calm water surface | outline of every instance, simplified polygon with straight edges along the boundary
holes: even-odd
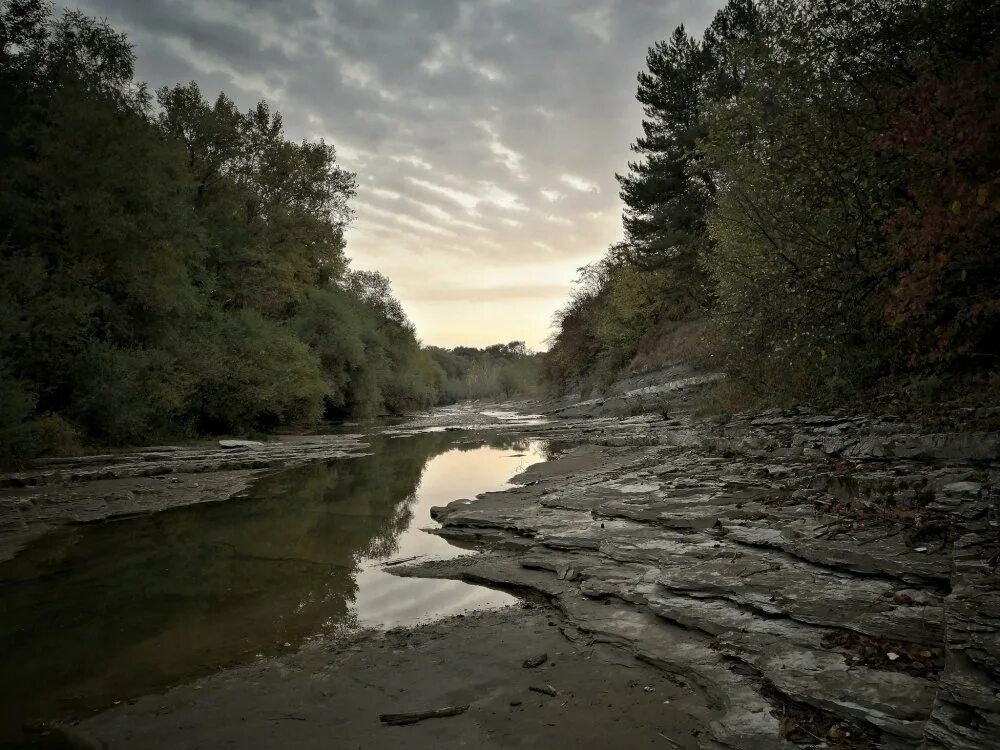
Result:
[[[429,507],[507,486],[506,480],[528,465],[544,459],[541,443],[492,439],[486,442],[450,433],[433,433],[398,439],[374,438],[370,456],[308,466],[264,477],[241,498],[222,503],[188,507],[102,525],[60,530],[41,538],[0,569],[0,745],[23,722],[78,716],[232,665],[296,648],[305,638],[347,627],[407,625],[469,609],[500,606],[514,601],[509,595],[459,582],[400,578],[383,571],[382,562],[418,556],[441,559],[463,552],[422,529],[434,526]]]

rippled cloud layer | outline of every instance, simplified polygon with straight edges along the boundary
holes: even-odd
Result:
[[[636,73],[643,67],[646,49],[680,23],[700,32],[720,3],[691,0],[156,0],[83,0],[81,7],[126,31],[138,51],[138,75],[154,86],[196,79],[208,97],[223,89],[244,108],[263,98],[282,112],[291,138],[325,139],[336,145],[341,163],[358,173],[360,185],[348,250],[358,268],[376,268],[388,274],[424,342],[449,346],[521,339],[542,348],[553,312],[561,305],[579,266],[596,258],[621,235],[620,207],[614,173],[626,167],[629,143],[639,131],[641,111],[633,99]]]

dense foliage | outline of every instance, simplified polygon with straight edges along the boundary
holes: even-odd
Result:
[[[497,344],[481,349],[470,347],[457,347],[451,350],[428,346],[427,351],[440,369],[438,389],[440,403],[452,403],[467,399],[503,399],[534,394],[538,389],[541,377],[540,355],[531,352],[523,342],[516,341],[506,344]]]
[[[694,347],[759,397],[841,397],[883,382],[996,384],[1000,351],[1000,268],[998,217],[1000,213],[1000,7],[966,0],[730,0],[698,40],[681,29],[649,50],[647,71],[639,75],[638,99],[644,106],[643,136],[632,147],[641,158],[620,179],[626,239],[585,272],[576,294],[559,314],[547,366],[549,377],[562,388],[608,381],[673,331],[696,331],[697,346],[681,337],[665,357],[687,356]]]
[[[288,141],[279,116],[262,103],[243,113],[223,94],[208,102],[194,83],[151,92],[133,80],[134,54],[124,35],[74,10],[57,15],[44,0],[0,0],[0,219],[0,460],[67,448],[79,437],[107,444],[136,443],[172,436],[271,429],[340,414],[372,414],[434,404],[443,375],[431,355],[421,348],[385,277],[374,272],[351,272],[344,251],[344,233],[356,177],[338,166],[332,145]]]

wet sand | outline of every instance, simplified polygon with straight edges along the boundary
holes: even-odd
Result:
[[[663,672],[614,647],[591,643],[542,604],[530,604],[453,618],[411,629],[361,634],[341,641],[313,641],[296,654],[258,662],[120,706],[67,729],[68,734],[93,747],[149,750],[190,748],[293,749],[486,748],[696,748],[696,732],[707,712],[703,695],[673,683]],[[406,713],[468,704],[465,714],[398,727],[379,722],[380,713]],[[545,652],[549,659],[537,668],[525,668],[522,661]],[[555,688],[555,697],[529,690],[531,686]]]

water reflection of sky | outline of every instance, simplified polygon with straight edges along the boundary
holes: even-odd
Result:
[[[507,480],[531,464],[544,460],[540,443],[532,442],[513,449],[481,447],[465,451],[454,449],[434,457],[427,463],[410,507],[414,521],[396,538],[396,550],[392,556],[365,560],[357,577],[358,589],[354,609],[358,622],[367,625],[392,626],[412,624],[428,617],[440,617],[466,610],[499,606],[513,602],[514,598],[504,593],[456,581],[402,578],[385,571],[380,564],[387,559],[441,559],[455,556],[463,552],[439,537],[421,530],[438,525],[430,517],[430,507],[446,504],[459,497],[472,497],[484,491],[501,489],[508,486]]]
[[[222,503],[185,507],[103,525],[59,529],[37,540],[11,560],[0,564],[2,679],[0,683],[0,742],[22,718],[47,719],[78,715],[267,654],[295,648],[307,638],[344,627],[405,625],[474,608],[498,606],[514,601],[509,595],[460,582],[395,577],[380,567],[387,561],[419,556],[442,558],[466,553],[423,529],[434,525],[429,508],[506,486],[506,480],[544,456],[542,443],[450,432],[372,439],[371,455],[307,466],[263,477],[241,498]]]

